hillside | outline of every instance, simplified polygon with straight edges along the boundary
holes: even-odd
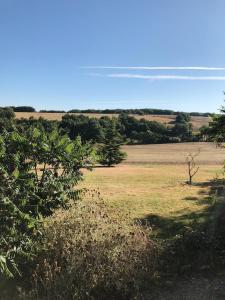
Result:
[[[21,118],[27,118],[32,117],[37,118],[42,117],[51,120],[61,120],[63,115],[66,113],[50,113],[30,112],[16,112],[16,118],[20,119]],[[144,116],[136,115],[131,115],[134,116],[138,119],[144,118],[150,121],[157,121],[166,124],[172,124],[175,119],[176,115],[142,115]],[[205,125],[208,125],[210,119],[209,117],[197,116],[192,116],[191,119],[195,131],[197,131],[201,126]],[[86,116],[99,118],[103,116],[113,117],[117,117],[119,115],[117,114],[107,114],[83,113],[83,115],[87,115]],[[80,113],[74,113],[72,114],[79,115],[80,115]]]

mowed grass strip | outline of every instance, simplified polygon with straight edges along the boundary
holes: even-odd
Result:
[[[16,112],[16,118],[20,119],[23,118],[28,118],[32,117],[37,119],[40,117],[50,120],[56,120],[60,121],[65,113],[53,113],[25,112]],[[175,115],[142,115],[144,116],[136,115],[131,115],[138,119],[144,118],[145,119],[151,121],[155,121],[168,125],[173,125],[173,123],[176,117]],[[198,131],[199,128],[204,125],[208,125],[210,118],[206,117],[201,117],[195,116],[190,118],[193,125],[194,131]],[[118,114],[108,114],[82,113],[82,116],[83,115],[91,117],[99,118],[103,116],[107,116],[111,118],[114,117],[118,117]],[[81,113],[72,113],[75,115],[80,115]]]

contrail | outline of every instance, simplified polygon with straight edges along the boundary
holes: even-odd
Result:
[[[194,70],[201,71],[224,71],[225,69],[225,67],[214,67],[196,66],[183,66],[179,67],[173,66],[84,66],[80,68],[87,69],[103,69],[101,70],[107,69],[126,70],[191,70],[196,71]]]
[[[104,76],[112,78],[123,78],[136,79],[155,80],[201,80],[221,81],[225,81],[225,76],[192,76],[174,75],[152,75],[134,74],[109,74],[103,75],[105,74],[101,75],[104,77]]]

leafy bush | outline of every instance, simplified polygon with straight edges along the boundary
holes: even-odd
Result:
[[[14,124],[15,114],[12,108],[6,107],[4,108],[0,108],[0,133],[1,133],[5,130],[12,130]]]
[[[129,216],[123,214],[105,204],[99,199],[88,197],[86,200],[78,201],[73,208],[67,211],[57,211],[53,217],[48,218],[45,227],[43,243],[43,250],[35,260],[36,266],[33,276],[33,288],[31,292],[23,293],[23,299],[30,299],[34,297],[41,299],[132,299],[142,294],[146,287],[150,288],[150,280],[154,273],[156,261],[155,257],[156,251],[156,247],[149,239],[149,233],[140,226],[133,224]]]
[[[26,134],[22,134],[17,131],[5,132],[0,137],[0,228],[1,232],[0,243],[0,272],[10,277],[18,271],[17,266],[20,262],[20,256],[26,256],[31,254],[35,243],[38,239],[38,230],[40,222],[43,217],[51,215],[56,208],[69,208],[71,199],[78,199],[80,191],[73,188],[82,178],[81,168],[87,168],[91,167],[91,161],[90,159],[92,150],[89,145],[82,145],[81,141],[78,137],[75,141],[71,141],[67,136],[61,136],[55,131],[49,134],[42,132],[36,128],[31,128]]]

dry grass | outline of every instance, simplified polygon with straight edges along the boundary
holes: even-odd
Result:
[[[124,162],[127,164],[185,164],[186,155],[190,152],[197,152],[200,148],[200,155],[196,159],[197,162],[202,165],[222,165],[225,157],[225,153],[224,149],[218,148],[212,143],[182,143],[178,144],[144,145],[127,145],[122,148],[128,155],[127,160]]]
[[[31,112],[16,112],[16,118],[20,119],[23,118],[28,118],[33,117],[37,119],[40,117],[50,120],[56,120],[60,121],[65,114],[66,113],[49,113]],[[107,116],[111,118],[114,117],[118,117],[118,114],[108,114],[82,113],[82,114],[83,115],[90,117],[99,118],[103,116]],[[71,113],[71,115],[81,115],[81,114],[81,113]]]
[[[142,146],[125,146],[124,149],[128,152],[128,157],[126,162],[114,168],[97,168],[92,172],[86,172],[85,177],[84,186],[90,189],[97,189],[108,203],[131,214],[134,219],[148,219],[152,225],[153,216],[158,230],[163,230],[170,231],[171,226],[178,225],[176,230],[169,233],[174,234],[179,232],[180,228],[191,223],[196,217],[200,221],[204,221],[204,213],[212,204],[214,200],[209,194],[210,187],[207,183],[222,172],[223,150],[216,148],[211,144],[197,143],[195,144],[152,145]],[[194,178],[194,185],[190,186],[185,183],[188,179],[187,167],[184,164],[186,152],[196,150],[200,145],[202,149],[199,157],[200,169],[198,173]]]
[[[145,218],[153,214],[166,218],[173,217],[180,217],[183,215],[199,211],[207,207],[211,204],[208,194],[209,188],[201,184],[208,181],[213,178],[218,170],[218,166],[202,166],[194,181],[200,185],[190,186],[184,183],[187,179],[187,171],[184,165],[150,165],[140,166],[122,165],[114,168],[97,168],[92,172],[86,174],[85,186],[90,189],[97,189],[106,200],[114,206],[130,212],[133,218]]]
[[[155,244],[149,240],[149,231],[137,224],[133,224],[133,221],[127,215],[117,211],[115,212],[99,198],[86,196],[83,201],[79,201],[69,210],[59,210],[52,216],[45,220],[46,227],[43,233],[42,250],[35,256],[34,260],[36,267],[33,273],[33,289],[24,295],[19,299],[72,299],[80,300],[85,299],[142,299],[142,290],[146,282],[149,290],[151,288],[150,281],[155,271],[157,249]]]
[[[53,113],[25,112],[16,112],[16,116],[18,119],[23,118],[27,118],[32,117],[37,118],[42,117],[51,120],[61,120],[64,113]],[[170,124],[175,120],[175,116],[173,115],[145,115],[141,116],[137,115],[133,115],[138,119],[144,118],[147,120],[160,122],[164,124]],[[194,130],[198,130],[200,127],[204,125],[208,125],[209,119],[208,117],[193,117],[191,118],[194,129]],[[91,114],[86,113],[82,114],[87,116],[99,118],[103,116],[114,117],[118,117],[118,114]],[[81,115],[78,113],[73,113],[76,115]]]

